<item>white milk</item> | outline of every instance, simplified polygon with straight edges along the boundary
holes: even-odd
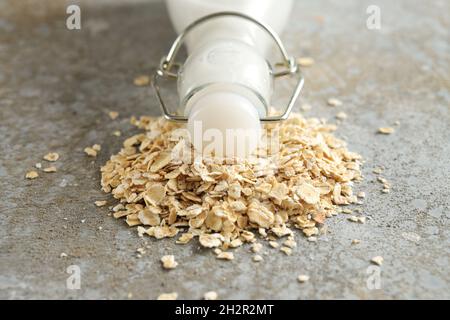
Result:
[[[236,17],[220,17],[204,23],[190,33],[186,39],[188,57],[179,73],[178,82],[178,90],[182,108],[189,119],[188,126],[190,133],[198,136],[199,129],[195,130],[194,125],[196,121],[201,121],[201,132],[211,129],[219,131],[209,135],[226,134],[227,130],[245,130],[249,135],[237,134],[245,141],[246,151],[253,150],[258,141],[261,128],[259,118],[265,116],[270,103],[273,87],[271,69],[266,57],[274,41],[260,27],[249,21]],[[171,20],[177,32],[182,32],[190,23],[208,14],[224,11],[230,11],[242,13],[268,25],[277,33],[281,33],[287,22],[292,6],[292,0],[165,0]],[[228,147],[229,141],[224,141],[224,148]]]

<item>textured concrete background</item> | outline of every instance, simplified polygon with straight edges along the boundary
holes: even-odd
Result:
[[[99,186],[99,167],[120,148],[122,139],[136,132],[127,122],[131,115],[160,114],[151,89],[133,86],[133,77],[153,71],[175,36],[161,2],[145,1],[94,1],[82,3],[82,31],[70,31],[65,28],[65,1],[0,1],[0,298],[24,299],[87,298],[126,298],[131,291],[133,298],[153,299],[163,292],[177,291],[180,298],[200,299],[205,291],[214,290],[224,299],[289,298],[357,298],[361,299],[450,298],[450,223],[450,155],[449,1],[324,1],[297,1],[289,28],[283,37],[291,54],[315,57],[316,65],[304,71],[307,81],[302,100],[314,106],[305,116],[317,116],[333,120],[336,112],[345,111],[350,117],[339,126],[337,135],[347,140],[351,149],[362,154],[366,160],[364,169],[365,181],[355,187],[368,193],[362,209],[369,219],[365,226],[349,222],[344,215],[327,220],[328,233],[312,244],[299,234],[297,248],[291,257],[268,248],[264,263],[254,264],[248,247],[237,248],[234,262],[217,261],[210,251],[201,249],[196,241],[184,247],[175,245],[173,240],[145,240],[150,249],[138,260],[135,250],[145,244],[125,223],[107,216],[108,208],[95,208],[93,201],[103,199],[113,204],[112,198],[102,193]],[[57,173],[45,174],[33,181],[24,179],[24,174],[50,150],[61,154]],[[381,254],[386,261],[381,268],[381,289],[369,290],[366,284],[370,258]],[[381,7],[382,30],[369,31],[366,27],[366,8],[371,3]],[[79,264],[82,272],[81,290],[66,289],[66,267]],[[384,195],[371,169],[380,165],[387,167],[384,175],[392,184],[392,192]],[[159,257],[174,253],[180,267],[169,272],[161,270]],[[84,155],[83,148],[95,143],[102,143],[101,155],[94,161]],[[387,136],[376,135],[377,127],[393,125],[396,120],[401,122],[394,134]],[[337,109],[326,106],[326,99],[332,96],[340,98],[345,104]],[[307,284],[299,284],[295,279],[302,272],[312,277]],[[112,122],[106,113],[110,110],[120,111],[120,118]],[[119,128],[124,134],[120,139],[111,133]],[[363,240],[359,245],[349,245],[354,237]],[[59,258],[64,251],[69,257]]]

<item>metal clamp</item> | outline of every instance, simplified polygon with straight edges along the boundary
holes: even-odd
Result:
[[[158,83],[158,78],[169,78],[176,79],[179,75],[172,71],[172,67],[179,64],[174,62],[176,56],[187,34],[198,26],[206,22],[215,18],[228,16],[241,18],[254,23],[267,32],[276,43],[283,59],[281,63],[275,64],[278,66],[284,66],[285,69],[273,73],[274,78],[290,75],[298,75],[298,80],[292,95],[285,109],[281,115],[263,117],[259,121],[268,122],[275,122],[287,119],[299,95],[304,83],[304,79],[299,69],[295,58],[289,57],[279,37],[271,27],[247,15],[237,12],[218,12],[203,17],[193,22],[176,38],[167,55],[162,58],[159,67],[153,77],[152,84],[159,102],[161,108],[165,118],[172,121],[185,122],[189,119],[184,116],[170,113],[165,104],[161,95]]]

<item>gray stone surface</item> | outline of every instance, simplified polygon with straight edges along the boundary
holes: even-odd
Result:
[[[288,298],[347,299],[450,298],[449,248],[450,242],[450,174],[449,11],[449,1],[297,1],[289,28],[283,37],[291,54],[313,56],[317,64],[304,71],[307,81],[302,99],[314,107],[304,115],[323,117],[333,122],[338,110],[350,115],[339,127],[337,135],[347,140],[350,148],[365,157],[364,182],[355,187],[368,193],[362,209],[369,219],[365,225],[349,223],[344,215],[327,220],[329,232],[313,244],[298,236],[298,247],[291,257],[272,250],[259,265],[252,262],[248,247],[237,248],[234,262],[217,261],[210,251],[201,249],[196,242],[185,246],[175,245],[173,240],[144,240],[150,246],[143,258],[137,259],[135,250],[145,243],[125,223],[107,216],[108,209],[94,207],[94,200],[105,199],[112,205],[112,198],[102,193],[99,186],[99,167],[120,148],[122,139],[136,132],[127,122],[131,115],[160,114],[151,89],[135,87],[131,80],[140,73],[152,73],[175,36],[161,2],[145,1],[108,1],[82,2],[82,31],[70,31],[65,28],[65,1],[0,1],[0,298],[16,299],[55,298],[81,299],[126,298],[130,291],[134,298],[153,299],[163,292],[177,291],[180,298],[200,299],[205,291],[214,290],[224,299]],[[24,179],[24,174],[50,150],[61,154],[57,173],[45,174],[33,181]],[[381,268],[381,289],[371,291],[366,285],[371,256],[382,255],[386,261]],[[367,30],[366,9],[370,3],[381,7],[382,30]],[[81,290],[67,290],[68,265],[79,265],[82,273]],[[384,176],[392,183],[392,192],[384,195],[371,169],[380,165],[387,167]],[[180,267],[169,272],[162,270],[158,258],[167,253],[175,254]],[[84,155],[83,148],[94,143],[102,143],[101,155],[94,161]],[[393,125],[397,119],[401,123],[394,134],[387,136],[376,135],[377,127]],[[344,102],[343,107],[333,108],[326,106],[326,98],[336,96]],[[299,284],[295,279],[300,272],[311,276],[309,283]],[[119,110],[120,118],[113,122],[106,116],[109,110]],[[111,133],[119,128],[124,134],[120,139]],[[359,245],[349,245],[354,237],[363,240]],[[62,252],[68,253],[68,258],[59,258]],[[287,95],[284,85],[280,90]]]

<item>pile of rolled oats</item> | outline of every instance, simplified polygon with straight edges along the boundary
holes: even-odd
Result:
[[[298,228],[308,237],[315,237],[327,218],[339,213],[337,205],[347,205],[358,201],[352,190],[353,181],[361,181],[360,156],[347,150],[345,143],[332,135],[335,126],[314,118],[306,119],[297,114],[292,114],[290,118],[282,123],[265,125],[265,135],[278,134],[278,148],[276,152],[269,150],[257,150],[258,156],[246,160],[201,158],[197,156],[183,134],[183,125],[167,121],[162,118],[142,117],[138,120],[133,118],[131,123],[146,131],[125,140],[121,151],[112,157],[101,169],[101,183],[104,191],[113,195],[120,203],[113,208],[115,218],[125,217],[129,226],[136,226],[140,236],[148,235],[156,238],[177,237],[177,244],[185,244],[197,236],[202,247],[213,248],[224,259],[233,259],[222,250],[239,246],[246,242],[256,243],[256,233],[271,242],[286,235],[285,253],[289,255],[295,243],[293,228]]]

